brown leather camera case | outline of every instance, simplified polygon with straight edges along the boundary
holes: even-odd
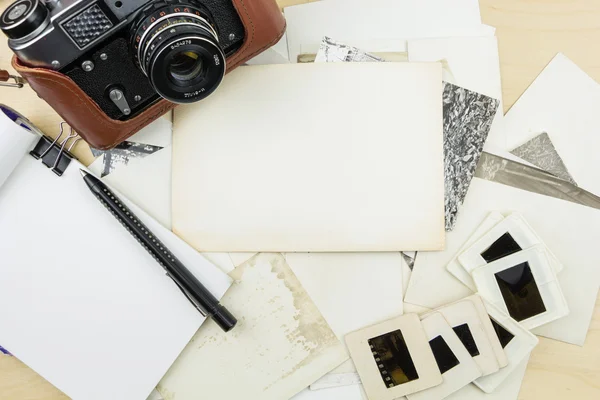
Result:
[[[13,57],[12,64],[16,71],[22,75],[39,96],[52,106],[71,127],[87,142],[94,148],[106,150],[117,145],[176,106],[178,105],[162,99],[138,115],[126,121],[114,120],[105,115],[95,102],[68,77],[58,72],[41,68],[31,68],[21,63],[19,59]],[[233,55],[227,59],[227,72],[231,71],[241,64],[273,45],[281,38],[285,30],[285,20],[275,0],[232,0],[246,29],[246,39],[241,48]]]

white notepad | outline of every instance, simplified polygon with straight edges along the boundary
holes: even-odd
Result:
[[[23,142],[20,161],[11,163],[14,169],[0,190],[0,277],[4,283],[0,292],[0,344],[74,400],[145,400],[204,320],[155,260],[92,195],[79,173],[80,164],[74,160],[61,178],[27,153],[36,141],[36,137],[19,128],[0,113],[0,150],[9,142]],[[232,282],[230,278],[133,204],[122,198],[127,205],[211,291],[217,298],[221,298]],[[0,168],[8,168],[7,158],[0,160]]]
[[[441,66],[437,63],[332,63],[253,66],[237,68],[210,98],[198,104],[179,107],[174,112],[173,177],[173,230],[199,251],[289,251],[368,251],[439,250],[444,247],[444,188],[441,86]]]

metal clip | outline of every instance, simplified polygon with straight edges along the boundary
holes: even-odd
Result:
[[[9,87],[22,88],[26,82],[24,79],[18,76],[10,75],[3,75],[5,76],[0,76],[0,86],[7,87]],[[9,82],[9,78],[10,79],[14,80],[14,84],[13,82]]]
[[[35,159],[39,159],[45,157],[61,138],[63,134],[64,130],[64,126],[65,122],[64,121],[60,123],[60,131],[56,138],[48,143],[45,143],[41,140],[31,152],[30,150],[30,155],[34,157]],[[45,141],[48,142],[48,140]]]
[[[208,315],[190,293],[178,283],[178,281],[172,277],[170,273],[167,270],[166,274],[176,285],[184,295],[200,313],[203,317],[207,317]]]
[[[73,158],[76,158],[70,152],[81,138],[71,129],[71,133],[64,139],[60,141],[63,135],[65,122],[61,122],[60,127],[60,132],[57,137],[53,140],[50,137],[43,135],[35,147],[30,153],[35,159],[42,159],[42,163],[53,170],[52,171],[56,174],[61,177]],[[74,139],[70,145],[69,144],[69,140]]]
[[[70,153],[70,151],[75,145],[80,138],[75,138],[79,135],[71,129],[71,133],[61,142],[60,147],[58,153],[54,159],[54,163],[52,165],[52,171],[59,176],[63,176],[62,175],[68,166],[70,162],[73,157]],[[50,167],[49,162],[52,162],[43,157],[42,159],[43,164]],[[71,139],[75,139],[73,142],[67,151],[65,151],[65,148]]]

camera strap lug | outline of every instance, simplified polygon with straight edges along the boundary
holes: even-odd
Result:
[[[0,86],[9,87],[22,88],[26,82],[24,79],[18,76],[11,75],[8,71],[4,70],[0,70]],[[10,82],[11,79],[14,82]]]

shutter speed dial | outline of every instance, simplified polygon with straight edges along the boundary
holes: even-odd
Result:
[[[0,17],[0,29],[11,39],[20,39],[36,31],[39,27],[48,23],[49,9],[39,0],[19,0],[12,4],[4,11]]]

